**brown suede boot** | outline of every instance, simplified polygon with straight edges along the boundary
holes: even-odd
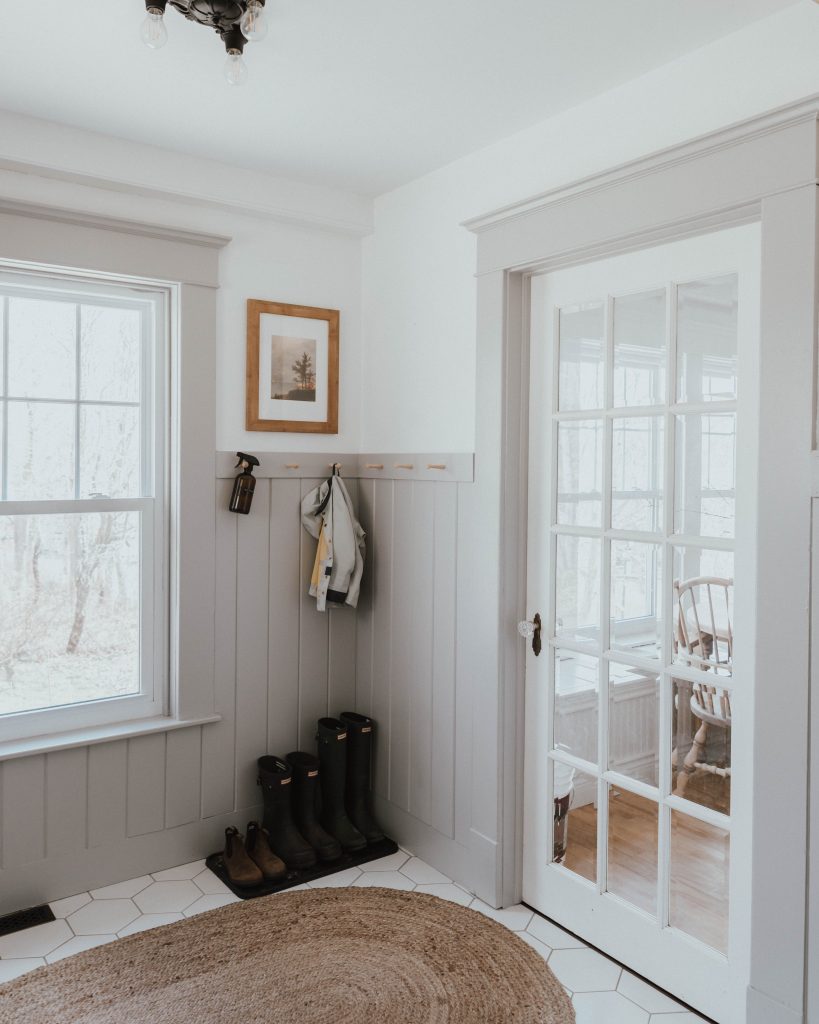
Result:
[[[247,853],[242,837],[235,827],[230,827],[225,830],[225,847],[223,859],[227,874],[231,882],[238,887],[249,888],[260,886],[264,880],[262,871]]]
[[[273,853],[270,847],[266,831],[255,821],[250,821],[247,826],[246,850],[248,855],[253,862],[261,871],[266,881],[275,881],[286,877],[287,869],[285,863]]]

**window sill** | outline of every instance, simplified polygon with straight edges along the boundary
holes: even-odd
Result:
[[[168,717],[158,717],[113,724],[83,728],[54,734],[0,742],[0,762],[33,755],[104,743],[146,735],[211,724],[222,720],[220,715],[214,714],[197,718],[183,719]]]

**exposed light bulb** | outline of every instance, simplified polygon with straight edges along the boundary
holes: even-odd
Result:
[[[263,4],[258,0],[249,0],[247,9],[241,19],[240,28],[242,33],[249,42],[260,42],[266,37],[269,27]]]
[[[158,8],[148,8],[148,12],[142,24],[141,37],[144,44],[152,49],[159,49],[167,43],[168,37],[162,10]]]
[[[239,86],[246,83],[248,76],[248,68],[240,52],[230,52],[224,66],[224,74],[227,81],[231,86]]]

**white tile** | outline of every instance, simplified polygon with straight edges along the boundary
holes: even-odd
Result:
[[[442,899],[464,906],[468,906],[473,900],[473,895],[452,882],[444,884],[423,884],[416,886],[416,891],[436,896]]]
[[[78,935],[102,935],[116,933],[140,915],[133,902],[128,899],[107,899],[105,900],[94,900],[69,916],[67,921],[74,933]]]
[[[359,887],[381,887],[399,890],[412,891],[416,885],[406,876],[397,871],[383,871],[379,870],[371,873],[365,871],[352,885]]]
[[[228,886],[223,882],[209,869],[205,869],[196,875],[192,880],[195,885],[205,894],[209,895],[226,894],[231,892]]]
[[[494,909],[476,897],[470,905],[471,909],[478,911],[488,917],[504,925],[512,931],[524,931],[534,915],[528,908],[520,904],[501,909]]]
[[[206,869],[205,860],[203,859],[191,863],[152,873],[153,879],[157,881],[173,881],[192,880]]]
[[[77,936],[60,946],[46,957],[47,963],[53,963],[80,952],[106,944],[116,940],[117,936],[113,934],[89,935]]]
[[[674,1000],[643,980],[624,970],[618,985],[618,991],[626,997],[651,1014],[665,1014],[682,1012],[683,1008]]]
[[[190,880],[174,881],[154,882],[135,896],[134,901],[143,913],[162,913],[183,911],[202,896],[202,890]]]
[[[215,894],[213,895],[203,895],[184,910],[184,917],[191,917],[201,913],[219,908],[230,904],[242,902],[239,898],[232,894]]]
[[[45,964],[44,958],[26,958],[24,959],[17,959],[0,961],[0,984],[9,982]]]
[[[354,867],[320,878],[308,883],[308,887],[313,888],[319,888],[351,886],[362,874],[361,870],[355,867]]]
[[[119,937],[125,937],[129,935],[179,921],[184,920],[184,915],[180,912],[142,915],[128,925],[119,932]]]
[[[554,950],[549,960],[549,966],[560,982],[574,993],[615,991],[622,969],[612,961],[591,949],[564,949]]]
[[[107,886],[102,888],[91,890],[91,896],[95,899],[129,899],[151,884],[152,880],[151,876],[143,876],[138,878],[133,879]]]
[[[363,871],[398,871],[409,859],[409,855],[400,850],[394,854],[371,861],[361,866]]]
[[[648,1013],[616,992],[592,992],[575,994],[573,1000],[576,1016],[576,1024],[648,1024]]]
[[[705,1019],[693,1013],[686,1011],[687,1012],[668,1014],[652,1014],[649,1019],[651,1024],[706,1024]]]
[[[539,953],[544,960],[547,960],[553,951],[549,946],[542,942],[526,931],[521,931],[516,933],[519,937]]]
[[[59,946],[73,937],[73,932],[64,920],[57,920],[25,929],[0,938],[0,959],[44,957]]]
[[[49,905],[56,919],[63,919],[67,917],[72,913],[91,901],[91,897],[89,893],[82,893],[50,903]]]
[[[450,883],[451,879],[441,873],[419,858],[413,857],[400,868],[401,872],[405,874],[413,881],[418,884],[443,884]]]
[[[540,916],[535,914],[527,927],[528,932],[554,949],[586,948],[584,943],[553,923]]]

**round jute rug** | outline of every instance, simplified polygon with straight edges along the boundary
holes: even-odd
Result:
[[[5,1024],[285,1024],[571,1024],[575,1019],[570,1000],[539,954],[504,927],[481,914],[429,895],[376,888],[343,888],[302,891],[235,904],[84,952],[30,973],[0,988],[0,1023]]]

